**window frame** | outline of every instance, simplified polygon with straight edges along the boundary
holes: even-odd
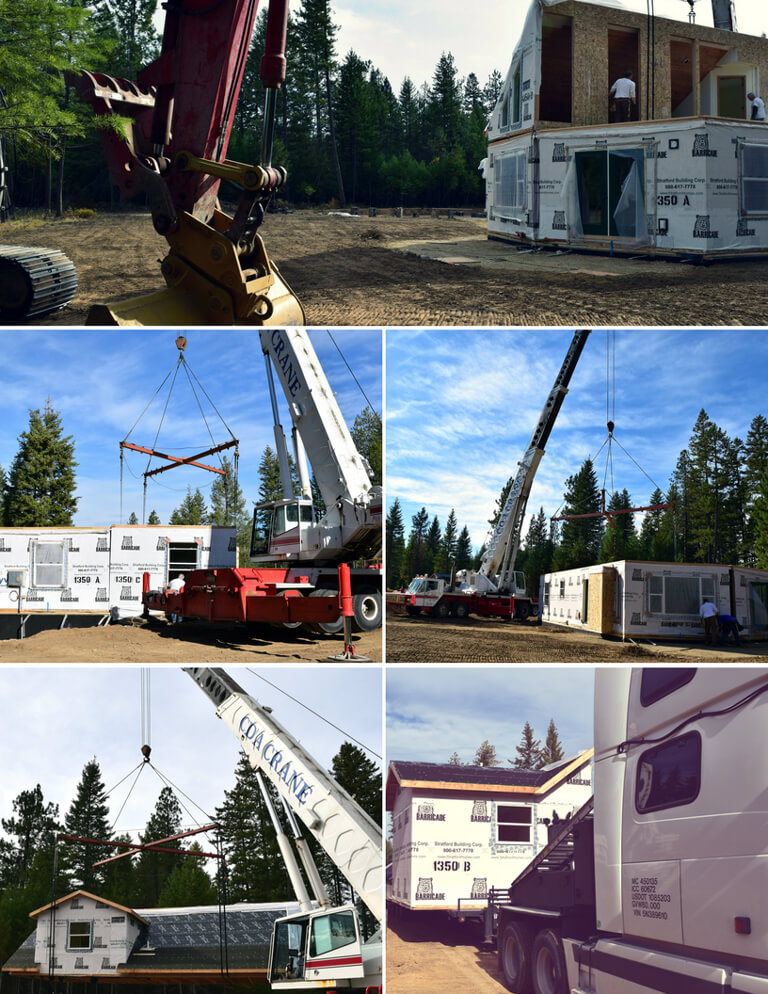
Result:
[[[638,815],[653,814],[660,811],[686,806],[695,802],[701,792],[702,775],[702,737],[699,731],[693,730],[655,745],[641,753],[638,758],[635,772],[634,801],[635,809]],[[684,740],[691,740],[697,743],[696,756],[697,761],[696,780],[696,788],[694,793],[682,799],[678,799],[642,807],[639,804],[639,794],[640,778],[643,765],[647,758],[659,753]]]
[[[533,806],[524,804],[496,803],[496,820],[495,831],[497,844],[506,845],[533,845],[533,829],[534,825]],[[501,829],[508,826],[514,826],[528,829],[528,836],[526,840],[520,839],[501,839]],[[502,811],[506,808],[525,813],[528,820],[502,820]]]
[[[768,217],[768,142],[749,141],[741,139],[738,144],[738,204],[739,216],[753,218]],[[745,186],[747,184],[765,184],[766,194],[764,200],[765,206],[760,209],[749,209],[745,203]],[[745,172],[745,164],[746,152],[751,149],[759,149],[765,155],[765,162],[761,163],[762,169],[755,174],[747,176]]]
[[[67,920],[67,934],[66,945],[67,951],[76,952],[90,952],[93,948],[93,920],[75,919]],[[87,935],[84,933],[76,938],[87,938],[88,945],[72,944],[73,934],[73,926],[87,926]]]
[[[675,618],[688,620],[700,618],[699,609],[704,597],[710,598],[717,605],[717,593],[718,589],[717,578],[713,575],[699,575],[672,573],[655,573],[651,572],[646,575],[645,586],[645,611],[648,616],[662,618]],[[698,595],[695,610],[688,612],[676,612],[667,609],[667,583],[684,580],[698,582]],[[651,588],[657,582],[661,584],[661,591],[655,591]],[[660,598],[660,606],[654,606],[652,598]],[[711,584],[711,590],[704,591],[704,584]]]

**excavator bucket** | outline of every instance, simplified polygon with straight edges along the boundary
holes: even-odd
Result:
[[[235,246],[223,235],[230,218],[216,210],[213,222],[218,228],[205,224],[188,214],[180,215],[177,231],[166,236],[172,249],[162,262],[161,270],[167,285],[166,289],[118,302],[95,306],[90,310],[86,323],[90,325],[176,326],[187,325],[260,325],[299,326],[305,324],[305,314],[300,303],[267,255],[261,237],[256,235],[253,250],[245,257],[240,257]]]

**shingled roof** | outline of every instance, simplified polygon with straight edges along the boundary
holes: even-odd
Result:
[[[475,766],[403,761],[390,761],[386,789],[387,810],[391,810],[399,790],[408,787],[413,788],[420,794],[432,791],[452,790],[526,795],[532,799],[539,799],[586,765],[591,761],[594,752],[590,748],[564,761],[538,770],[526,770],[509,767],[479,767]]]

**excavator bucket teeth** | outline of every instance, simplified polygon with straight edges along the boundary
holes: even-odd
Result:
[[[126,326],[265,325],[298,326],[306,324],[302,306],[289,287],[273,268],[274,281],[265,293],[254,300],[251,308],[243,313],[237,314],[231,294],[219,286],[211,284],[191,286],[185,281],[162,290],[116,302],[92,307],[85,323],[89,325]]]

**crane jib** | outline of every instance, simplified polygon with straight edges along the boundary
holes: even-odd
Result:
[[[263,760],[274,772],[276,779],[284,784],[286,791],[294,795],[301,805],[305,805],[313,790],[312,786],[307,783],[304,773],[292,768],[292,764],[290,758],[285,760],[274,740],[270,739],[264,744],[264,738],[269,732],[259,728],[253,720],[246,713],[239,723],[239,729],[245,741],[253,751],[260,753]]]
[[[277,328],[273,330],[270,337],[271,345],[274,350],[273,357],[274,364],[281,372],[287,388],[292,398],[302,388],[302,384],[291,360],[290,353],[287,348],[282,329]]]

